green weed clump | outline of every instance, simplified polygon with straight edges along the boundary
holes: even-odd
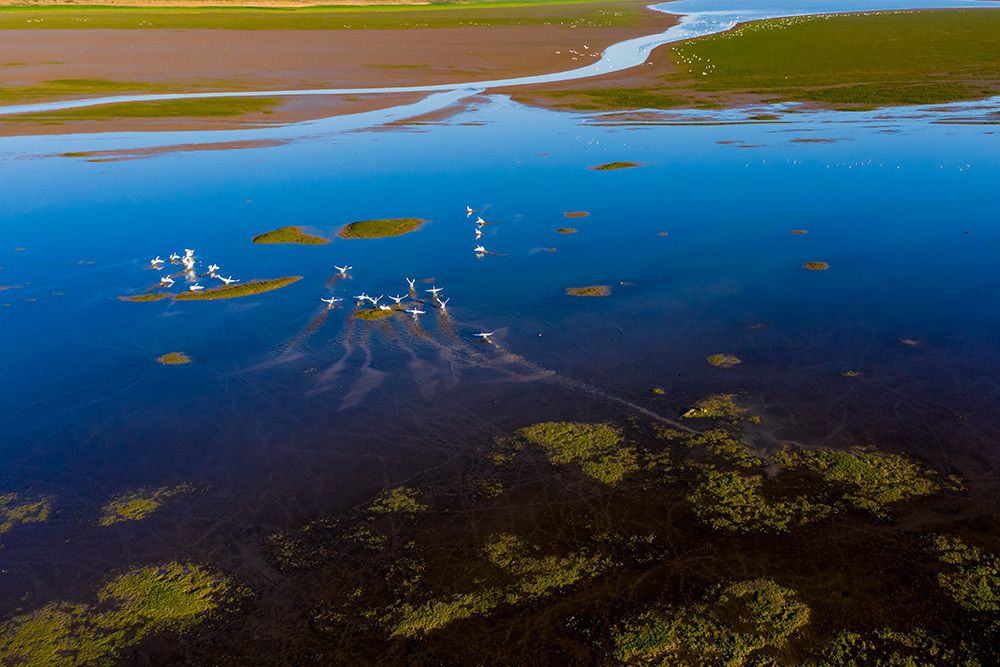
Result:
[[[162,355],[157,358],[157,362],[163,365],[183,365],[191,363],[191,358],[186,354],[182,352],[170,352]]]
[[[530,443],[543,449],[552,463],[559,465],[577,465],[586,476],[608,485],[616,485],[629,475],[639,469],[638,455],[634,447],[623,445],[624,437],[621,428],[608,423],[552,422],[543,422],[519,429],[518,434]]]
[[[949,567],[938,575],[938,583],[948,596],[966,610],[977,613],[1000,613],[1000,557],[976,547],[967,544],[957,537],[936,534],[933,538],[932,548],[941,563]]]
[[[590,167],[591,170],[596,171],[607,171],[618,170],[637,167],[641,166],[640,163],[628,161],[617,161],[600,164]]]
[[[103,508],[99,523],[102,527],[128,521],[142,520],[154,512],[169,498],[192,491],[192,486],[185,484],[172,487],[162,487],[155,489],[141,489],[123,494],[107,502]]]
[[[703,418],[729,420],[737,420],[746,415],[747,410],[737,404],[735,394],[715,394],[707,397],[698,402],[683,414],[684,418],[690,419]]]
[[[706,361],[712,366],[724,368],[732,368],[742,363],[741,359],[734,355],[718,353],[706,357]]]
[[[48,498],[25,499],[17,493],[0,494],[0,535],[7,532],[17,525],[31,523],[37,523],[47,521],[51,512],[51,502]]]
[[[396,487],[382,492],[370,506],[369,511],[377,514],[400,513],[419,513],[427,510],[428,506],[419,500],[417,490],[409,487]]]
[[[418,218],[394,218],[392,219],[374,219],[352,222],[344,227],[339,234],[342,238],[364,238],[368,239],[398,236],[414,231],[424,224],[425,220]]]
[[[69,667],[84,664],[110,664],[117,660],[122,650],[138,643],[148,636],[165,631],[182,632],[201,622],[231,597],[234,588],[227,578],[212,574],[200,566],[174,562],[163,565],[138,568],[115,578],[98,591],[96,604],[56,602],[30,613],[13,618],[0,626],[0,663],[33,667]]]
[[[702,601],[686,607],[653,609],[625,621],[613,629],[614,656],[623,663],[638,665],[716,665],[730,667],[749,665],[779,664],[758,654],[762,649],[780,649],[795,632],[809,623],[810,611],[808,606],[798,600],[795,592],[766,578],[739,582],[706,595]]]
[[[286,226],[253,237],[252,242],[256,244],[289,244],[318,245],[330,243],[329,239],[306,233],[301,226]]]
[[[873,667],[930,667],[940,665],[953,665],[963,667],[980,667],[981,663],[971,655],[964,643],[952,648],[921,629],[906,631],[885,628],[864,634],[843,629],[823,646],[817,659],[806,664],[812,667],[855,667],[863,665]]]

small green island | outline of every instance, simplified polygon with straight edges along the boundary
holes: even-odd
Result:
[[[230,285],[226,285],[197,292],[189,291],[178,294],[173,297],[175,300],[182,301],[212,300],[236,298],[264,293],[282,288],[301,280],[302,276],[289,276],[281,278],[266,280],[253,280],[246,283],[238,283]]]
[[[373,321],[380,320],[391,316],[396,313],[396,309],[384,310],[376,308],[369,309],[357,310],[353,313],[353,317],[360,320]]]
[[[803,264],[802,268],[812,271],[823,271],[827,270],[831,267],[827,262],[819,261],[808,261]]]
[[[556,230],[557,233],[564,234],[572,234],[577,233],[578,230],[576,228],[568,227],[561,227]]]
[[[611,290],[609,286],[605,285],[591,285],[593,286],[573,287],[566,288],[566,293],[571,296],[586,297],[605,297],[611,295]]]
[[[170,352],[162,355],[157,358],[157,362],[163,365],[183,365],[191,363],[191,358],[186,354],[182,352]]]
[[[328,244],[330,240],[320,236],[306,233],[301,226],[286,226],[253,237],[252,242],[256,244],[285,244],[318,245]]]
[[[412,232],[421,227],[426,221],[420,218],[391,218],[387,219],[371,219],[352,222],[345,226],[339,233],[339,237],[351,239],[365,238],[366,239],[398,236]]]
[[[608,171],[639,167],[640,163],[628,161],[615,161],[589,167],[592,171]]]

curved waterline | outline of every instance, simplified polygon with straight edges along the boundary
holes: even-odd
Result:
[[[985,0],[799,0],[744,0],[739,8],[732,7],[734,0],[679,0],[665,4],[651,5],[649,9],[680,16],[679,23],[660,33],[626,40],[609,46],[596,62],[586,66],[553,73],[481,81],[427,85],[357,88],[340,88],[124,95],[6,106],[0,106],[0,115],[47,112],[123,103],[219,98],[325,96],[340,95],[373,95],[407,93],[440,93],[464,91],[468,94],[492,88],[502,88],[562,82],[593,77],[637,67],[645,63],[653,49],[665,44],[727,31],[740,23],[757,20],[819,14],[918,9],[974,8],[978,7],[999,8],[998,3]]]

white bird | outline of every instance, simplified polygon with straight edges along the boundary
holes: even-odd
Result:
[[[474,336],[482,338],[486,342],[491,342],[491,338],[494,334],[494,332],[480,332]]]
[[[381,295],[378,297],[373,297],[375,298],[369,297],[368,299],[372,304],[373,306],[377,306],[379,300],[385,295]]]
[[[488,252],[487,251],[484,246],[480,245],[478,245],[474,248],[474,252],[478,254],[485,254]]]
[[[415,290],[415,285],[416,279],[406,278],[406,280],[409,286],[410,290]]]
[[[335,303],[343,300],[335,297],[331,297],[329,298],[320,298],[321,301],[328,304],[328,308],[332,308]]]
[[[222,276],[217,276],[224,284],[228,285],[235,282],[239,282],[239,279],[234,279],[231,275],[227,278],[221,277]]]
[[[209,265],[208,269],[209,273],[215,274],[214,273],[221,267],[218,265],[213,263]]]
[[[185,256],[180,262],[190,271],[195,265],[195,261],[193,257],[189,257]]]
[[[154,266],[164,263],[160,256],[156,256],[155,258],[151,260],[150,264]]]
[[[481,217],[477,217],[476,225],[483,226],[487,224],[487,222]]]
[[[383,305],[379,305],[378,308],[381,311],[391,311],[392,309],[393,308],[389,306],[384,304]]]
[[[437,297],[438,292],[443,291],[443,288],[432,287],[432,288],[425,290],[425,292],[431,293],[436,299]]]
[[[165,276],[160,279],[160,283],[168,287],[172,286],[174,284],[174,280],[169,276]]]
[[[482,236],[482,232],[479,228],[475,229],[475,237],[477,240]]]
[[[339,266],[335,265],[334,268],[336,268],[339,272],[341,276],[345,276],[349,270],[353,268],[352,266]]]
[[[195,284],[190,286],[189,290],[193,292],[202,290],[205,288],[196,282]]]
[[[442,311],[445,311],[446,309],[447,302],[450,301],[450,297],[449,299],[441,300],[438,301],[439,306]]]
[[[474,211],[473,210],[471,207],[467,206],[466,205],[467,217],[470,217]]]
[[[195,250],[191,249],[185,249],[185,257],[189,257],[187,258],[193,257]]]
[[[176,261],[180,259],[180,256],[176,253],[171,253],[170,257],[169,255],[169,260],[172,262]]]
[[[398,306],[405,297],[403,296],[390,296],[389,298],[394,301]]]
[[[409,309],[404,312],[406,312],[412,314],[415,318],[420,315],[425,314],[425,311],[414,308],[413,309]]]
[[[362,303],[370,298],[365,292],[363,292],[359,295],[354,297],[356,301],[362,302]]]

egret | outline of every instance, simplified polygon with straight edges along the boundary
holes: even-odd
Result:
[[[346,276],[347,272],[354,267],[350,266],[339,266],[335,265],[334,268],[336,268],[339,272],[341,276]]]
[[[394,301],[396,305],[399,305],[401,302],[405,297],[404,296],[400,296],[396,295],[398,296],[390,296],[389,298]]]
[[[331,297],[329,298],[320,298],[321,301],[328,304],[328,308],[332,308],[335,303],[343,300],[335,297]]]
[[[415,318],[420,315],[425,314],[425,311],[414,308],[413,309],[409,309],[404,312],[406,312],[412,314]]]
[[[194,256],[195,249],[187,249],[186,247],[185,252],[185,257],[189,258]]]
[[[218,265],[213,263],[209,265],[208,270],[210,274],[214,274],[221,267]]]
[[[378,306],[378,302],[385,295],[381,295],[378,297],[373,297],[375,298],[369,297],[368,299],[372,304],[374,306]]]
[[[165,276],[160,279],[160,283],[168,287],[172,286],[174,284],[174,280],[169,276]]]
[[[437,298],[437,294],[441,291],[443,291],[443,288],[432,287],[432,288],[425,290],[427,292],[432,294],[434,298]]]
[[[189,290],[193,292],[199,291],[204,289],[204,287],[197,283],[193,285],[189,286]]]
[[[442,311],[446,311],[446,306],[448,301],[450,301],[450,298],[447,299],[438,301],[439,306]]]
[[[467,217],[470,217],[474,211],[473,210],[471,207],[467,206],[466,205]]]
[[[175,262],[180,259],[180,257],[177,253],[173,252],[169,257],[170,262]]]
[[[477,337],[482,338],[484,342],[492,342],[491,338],[494,334],[494,332],[481,332],[474,335]]]
[[[362,303],[370,298],[365,292],[362,292],[361,294],[354,297],[355,299],[356,300]]]
[[[387,305],[383,304],[378,306],[378,310],[383,311],[389,311],[393,310],[392,307],[391,307]]]
[[[228,278],[217,276],[225,285],[228,285],[235,282],[239,282],[239,280],[235,279],[231,276],[227,277]]]
[[[160,256],[156,256],[155,258],[150,261],[151,266],[156,266],[163,263],[163,261]]]
[[[487,224],[489,224],[481,217],[476,216],[478,217],[477,218],[476,224],[479,226],[483,226]]]
[[[479,228],[475,229],[475,237],[477,240],[482,236],[482,232]]]
[[[487,251],[484,246],[480,245],[478,245],[474,248],[474,252],[478,254],[485,254],[488,252]]]
[[[406,278],[406,280],[408,284],[411,291],[415,291],[415,285],[416,279]]]

